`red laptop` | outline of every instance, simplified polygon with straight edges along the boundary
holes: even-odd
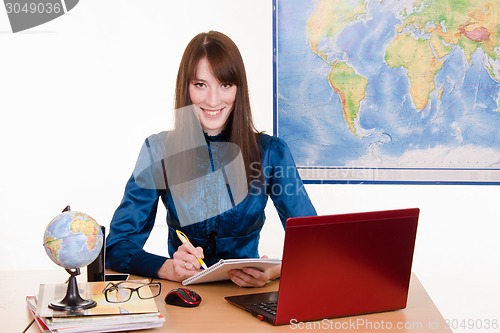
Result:
[[[290,218],[287,222],[285,236],[279,291],[275,292],[230,296],[224,298],[230,303],[248,311],[260,319],[275,325],[280,325],[303,321],[309,321],[402,309],[406,307],[419,212],[418,208],[403,209],[309,217]]]

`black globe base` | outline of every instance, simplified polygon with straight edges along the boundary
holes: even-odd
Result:
[[[73,270],[66,269],[67,272],[71,274],[68,283],[67,291],[65,296],[62,300],[58,302],[54,302],[50,303],[48,307],[54,310],[61,311],[79,311],[95,307],[97,304],[93,299],[87,300],[82,298],[79,293],[76,278],[76,276],[80,274],[80,270],[78,268]]]

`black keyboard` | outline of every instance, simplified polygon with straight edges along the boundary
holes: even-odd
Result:
[[[269,301],[271,302],[267,302],[252,304],[256,307],[261,310],[269,313],[276,316],[277,302]]]

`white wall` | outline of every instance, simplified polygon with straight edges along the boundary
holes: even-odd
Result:
[[[200,0],[180,1],[82,0],[72,11],[56,20],[22,33],[12,34],[5,11],[0,10],[0,150],[2,154],[0,196],[0,222],[3,228],[0,246],[0,270],[55,269],[54,265],[46,256],[42,246],[42,237],[46,224],[67,205],[91,215],[100,223],[107,226],[122,196],[125,183],[132,171],[139,148],[147,135],[164,130],[170,124],[175,76],[181,54],[186,44],[196,33],[213,29],[225,32],[239,45],[247,67],[253,108],[258,128],[272,134],[272,15],[271,0],[236,1],[230,0]],[[413,268],[446,319],[500,319],[500,271],[499,258],[500,213],[497,208],[500,189],[494,186],[313,185],[309,185],[308,190],[319,213],[324,214],[408,207],[421,207],[421,215]],[[272,205],[267,210],[269,220],[263,233],[261,253],[280,257],[283,233]],[[156,229],[147,245],[148,250],[166,254],[164,212],[160,212]]]

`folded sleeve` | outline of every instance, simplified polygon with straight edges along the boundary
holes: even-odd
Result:
[[[266,168],[269,185],[268,190],[283,225],[285,226],[287,218],[291,217],[306,216],[315,216],[317,214],[299,174],[295,163],[289,148],[285,142],[281,139],[276,137],[272,137],[266,158],[269,162],[269,166]]]
[[[106,250],[105,254],[106,262],[106,267],[116,271],[150,277],[157,277],[157,272],[167,258],[146,252],[143,248],[150,234],[155,222],[157,207],[160,195],[159,190],[147,189],[141,187],[137,185],[133,176],[131,176],[127,183],[122,201],[116,210],[111,221],[109,233],[106,240]]]

